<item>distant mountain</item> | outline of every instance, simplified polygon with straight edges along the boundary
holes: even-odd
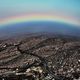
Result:
[[[62,23],[55,22],[45,21],[38,21],[40,22],[36,21],[38,22],[34,21],[36,22],[32,21],[34,22],[26,22],[22,23],[14,24],[7,25],[0,28],[0,38],[7,36],[8,37],[22,34],[37,33],[38,33],[42,32],[40,33],[45,32],[52,33],[65,35],[78,36],[80,37],[79,33],[80,35],[80,27],[75,26],[73,25]]]

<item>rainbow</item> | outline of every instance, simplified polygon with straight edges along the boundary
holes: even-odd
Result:
[[[75,25],[80,26],[80,25],[79,21],[78,21],[72,17],[68,16],[70,17],[63,16],[59,16],[57,15],[55,16],[52,14],[53,15],[49,14],[51,15],[47,14],[28,14],[26,15],[14,16],[3,19],[0,19],[0,26],[2,26],[10,24],[14,24],[23,22],[36,21],[54,21],[64,23],[71,24]]]

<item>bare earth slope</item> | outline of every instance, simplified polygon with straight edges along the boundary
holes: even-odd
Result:
[[[19,75],[18,73],[23,72],[26,74],[28,80],[32,80],[37,80],[37,78],[45,80],[52,80],[53,76],[55,80],[69,80],[76,78],[78,79],[80,76],[80,40],[75,38],[76,37],[72,37],[56,36],[39,35],[35,36],[37,35],[33,36],[23,37],[10,38],[5,40],[1,40],[0,43],[0,76],[3,77],[9,77],[9,75],[14,74],[16,75],[16,72]],[[34,69],[38,68],[36,72],[39,72],[35,74],[34,73]],[[33,76],[32,77],[31,79],[30,78],[28,79],[29,76]],[[57,79],[57,77],[59,77],[63,79]],[[18,78],[17,79],[15,75],[15,80],[19,79]],[[62,78],[64,77],[66,77],[65,79]],[[36,75],[35,77],[32,75]],[[29,70],[30,68],[30,72]],[[32,70],[33,72],[31,72]],[[61,77],[62,75],[63,77]],[[29,65],[31,66],[28,66]],[[20,80],[20,77],[19,78]],[[35,79],[32,79],[33,78]],[[68,79],[69,78],[71,79]]]

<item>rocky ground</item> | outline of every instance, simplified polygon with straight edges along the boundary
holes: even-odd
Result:
[[[75,37],[68,36],[54,35],[51,36],[47,35],[30,35],[32,36],[24,37],[19,37],[11,38],[4,40],[0,40],[0,80],[33,80],[80,80],[80,37],[79,39]]]

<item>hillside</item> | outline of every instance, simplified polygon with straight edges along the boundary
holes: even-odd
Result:
[[[57,35],[59,36],[54,35],[48,36],[50,35],[33,35],[26,37],[26,34],[25,37],[21,38],[23,37],[10,38],[5,40],[0,40],[0,76],[3,78],[8,77],[8,79],[10,75],[15,76],[15,80],[19,79],[20,80],[23,76],[21,78],[19,77],[17,78],[16,76],[23,75],[18,73],[24,73],[24,75],[27,75],[23,78],[27,78],[29,80],[37,80],[38,77],[41,80],[53,80],[50,78],[54,78],[56,80],[72,80],[76,78],[78,79],[80,76],[80,39],[74,37],[68,36],[63,36]],[[32,79],[33,78],[35,79]]]

